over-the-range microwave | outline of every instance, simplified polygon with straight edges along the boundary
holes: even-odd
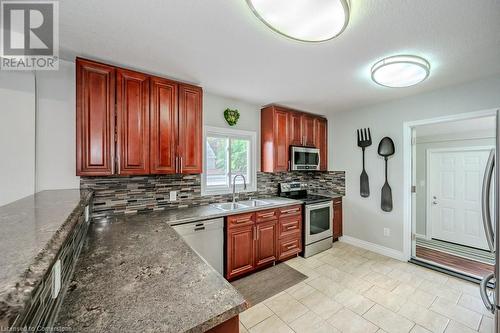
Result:
[[[320,150],[317,148],[291,146],[290,151],[290,159],[291,163],[290,170],[295,171],[299,171],[320,170]]]

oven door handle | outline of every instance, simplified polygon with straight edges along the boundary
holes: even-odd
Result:
[[[332,207],[332,201],[327,201],[329,202],[316,204],[305,205],[306,209],[306,210],[310,211],[311,210],[323,208],[330,207]]]

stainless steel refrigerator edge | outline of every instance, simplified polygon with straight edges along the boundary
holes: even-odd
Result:
[[[497,109],[496,118],[496,149],[491,151],[487,164],[483,181],[482,196],[482,208],[483,222],[487,240],[490,251],[495,252],[495,267],[494,272],[484,277],[480,285],[480,294],[484,304],[487,309],[494,314],[495,318],[494,329],[494,333],[500,333],[500,320],[499,316],[500,304],[500,291],[496,282],[496,277],[500,277],[500,268],[499,253],[497,250],[500,246],[500,238],[497,233],[500,228],[499,226],[500,222],[500,157],[499,151],[500,143],[500,113]],[[491,216],[490,200],[491,186],[494,179],[493,202],[493,222]],[[493,282],[493,293],[491,298],[487,291],[489,282]]]

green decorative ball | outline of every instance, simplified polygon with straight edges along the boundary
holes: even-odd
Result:
[[[236,124],[240,116],[239,112],[237,109],[233,110],[228,108],[224,112],[224,117],[227,123],[231,126],[237,125]]]

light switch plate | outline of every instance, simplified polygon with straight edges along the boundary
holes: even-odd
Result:
[[[61,261],[58,259],[52,268],[52,283],[51,294],[53,299],[57,298],[61,288]]]
[[[390,230],[391,232],[390,228],[384,228],[384,236],[388,237],[389,235],[390,237]]]
[[[177,199],[177,191],[170,191],[170,196],[169,200],[172,201],[176,201]]]

